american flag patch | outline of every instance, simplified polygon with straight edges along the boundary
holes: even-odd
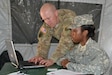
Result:
[[[44,33],[46,33],[46,29],[43,27],[42,26],[41,31]]]

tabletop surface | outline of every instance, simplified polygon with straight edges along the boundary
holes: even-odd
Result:
[[[16,68],[9,62],[10,63],[5,63],[5,65],[3,67],[0,72],[0,75],[6,75],[10,73],[20,71],[26,74],[33,75],[46,75],[47,72],[50,72],[46,69],[52,68],[61,69],[62,67],[55,64],[49,67],[39,68],[27,69],[23,69],[21,70]]]

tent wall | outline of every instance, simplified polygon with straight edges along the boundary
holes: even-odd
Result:
[[[101,17],[103,17],[102,24],[100,31],[101,31],[100,36],[99,43],[101,47],[102,48],[107,52],[112,62],[112,1],[110,0],[106,0],[104,11],[104,15]]]
[[[8,0],[0,0],[0,55],[3,51],[4,49],[5,51],[5,44],[4,39],[11,39],[11,17],[10,13],[11,15],[10,10],[10,1]]]
[[[79,2],[90,3],[94,3],[103,4],[103,7],[101,19],[99,33],[100,31],[99,35],[99,39],[98,42],[102,49],[104,49],[108,54],[111,59],[112,62],[112,45],[111,47],[112,43],[112,28],[111,30],[112,26],[112,0],[59,0],[62,1],[70,1]],[[5,43],[4,40],[7,39],[12,39],[12,30],[11,27],[12,29],[11,25],[12,27],[11,23],[11,19],[10,4],[10,0],[0,0],[0,54],[4,51],[6,46],[5,47]],[[36,56],[36,46],[38,45],[34,44],[33,45],[33,46],[29,44],[15,44],[16,50],[17,50],[24,56],[24,60],[26,60],[34,56],[35,54]],[[56,47],[57,44],[52,44],[51,48],[50,49],[50,55],[52,52],[51,50]]]

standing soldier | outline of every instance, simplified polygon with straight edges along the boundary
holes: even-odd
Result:
[[[74,44],[71,39],[70,35],[70,31],[71,30],[67,29],[69,25],[70,27],[71,23],[72,25],[73,19],[76,15],[73,11],[66,9],[61,9],[57,10],[55,6],[49,3],[45,3],[41,8],[40,11],[40,15],[42,19],[44,22],[40,29],[40,30],[38,34],[38,40],[39,40],[37,49],[38,53],[37,51],[37,56],[34,57],[29,60],[30,62],[34,62],[35,63],[40,62],[40,64],[44,64],[45,66],[49,66],[53,64],[57,61],[57,59],[64,55],[67,51],[67,50],[71,50],[71,49],[74,45]],[[50,58],[51,59],[47,59],[49,50],[50,50],[51,41],[52,37],[54,37],[59,40],[58,46],[57,47],[54,52]]]

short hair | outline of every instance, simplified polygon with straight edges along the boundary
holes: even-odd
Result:
[[[91,38],[94,37],[95,33],[95,29],[94,25],[82,25],[81,28],[82,33],[84,30],[88,30],[87,38],[88,36],[88,38],[91,37]]]

